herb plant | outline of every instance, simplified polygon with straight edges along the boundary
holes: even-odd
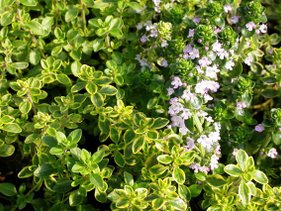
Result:
[[[281,122],[280,92],[281,73],[280,22],[279,18],[281,3],[273,0],[161,0],[60,0],[0,0],[0,210],[177,210],[281,210],[280,166]]]

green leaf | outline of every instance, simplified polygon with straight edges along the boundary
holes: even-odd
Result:
[[[69,134],[67,139],[72,143],[70,144],[74,144],[73,145],[78,143],[80,140],[82,136],[82,131],[81,129],[77,129],[73,131]]]
[[[185,180],[185,174],[183,170],[179,167],[178,166],[174,168],[172,175],[174,180],[179,184],[184,184]]]
[[[248,156],[246,152],[243,150],[238,150],[237,154],[236,155],[236,160],[239,166],[241,167],[242,171],[245,171],[246,165],[246,161],[248,160]]]
[[[157,210],[159,210],[164,206],[165,202],[166,201],[162,198],[157,198],[153,200],[152,203],[152,207]]]
[[[3,125],[1,129],[7,132],[14,133],[21,133],[22,131],[21,127],[17,124],[15,123],[8,123],[10,124],[5,124],[4,127]]]
[[[103,149],[96,151],[92,156],[91,160],[93,161],[91,162],[100,163],[102,161],[105,155],[105,153]]]
[[[38,22],[39,21],[34,20],[30,21],[27,25],[27,26],[31,31],[34,35],[42,36],[46,34],[45,33],[43,26]]]
[[[232,164],[230,164],[224,167],[224,171],[228,174],[232,176],[237,177],[242,176],[240,175],[244,172],[237,166]]]
[[[170,200],[170,204],[173,208],[175,210],[184,211],[182,210],[187,210],[187,203],[185,203],[182,199],[178,198]]]
[[[26,69],[29,65],[29,63],[27,62],[13,62],[15,63],[12,63],[9,65],[13,68],[20,70]]]
[[[71,70],[72,74],[76,77],[79,77],[81,65],[81,63],[77,61],[74,61],[71,65]]]
[[[243,205],[246,206],[248,204],[249,204],[251,197],[251,191],[250,189],[243,180],[242,180],[239,186],[239,188],[238,193]]]
[[[73,8],[69,8],[65,14],[65,21],[68,22],[72,21],[73,20],[78,16],[79,10],[80,9],[76,8],[72,7]]]
[[[72,206],[76,206],[82,204],[83,202],[86,198],[87,194],[85,189],[83,188],[78,188],[80,189],[71,192],[69,196],[69,205]]]
[[[163,164],[167,164],[165,165],[170,164],[173,160],[173,159],[170,155],[166,155],[165,154],[157,156],[158,163],[159,162]]]
[[[261,171],[259,170],[255,170],[252,174],[254,180],[259,183],[262,184],[266,184],[268,183],[268,179],[266,175]]]
[[[97,188],[96,187],[95,192],[94,196],[95,194],[95,198],[98,202],[102,203],[106,203],[107,199],[107,194],[106,193],[101,191]]]
[[[97,92],[98,88],[96,84],[92,81],[88,81],[85,87],[85,88],[89,94],[90,93],[92,95],[93,95]]]
[[[134,138],[135,136],[135,134],[133,130],[128,129],[128,131],[127,129],[123,136],[125,143],[129,144]]]
[[[24,101],[22,101],[19,105],[19,109],[21,113],[25,114],[29,113],[32,107],[32,103],[28,100]]]
[[[26,166],[18,173],[18,177],[22,179],[25,178],[27,178],[33,176],[33,171],[29,170],[31,169],[31,166]]]
[[[159,129],[165,127],[169,122],[169,120],[164,118],[158,118],[154,120],[152,127],[154,129]]]
[[[100,38],[96,39],[93,41],[93,48],[94,52],[97,52],[106,48],[104,39]]]
[[[56,77],[58,82],[66,86],[71,85],[71,80],[66,74],[60,73],[62,74],[57,74]]]
[[[14,16],[14,12],[12,11],[7,11],[1,14],[2,15],[1,20],[1,25],[3,26],[7,26],[11,24],[13,20]]]
[[[59,156],[63,154],[65,150],[63,147],[57,146],[59,147],[52,147],[49,152],[51,155],[55,155]]]
[[[91,160],[91,155],[89,151],[85,149],[82,149],[81,152],[81,160],[85,163],[89,162],[90,158]]]
[[[153,174],[156,175],[160,175],[164,173],[168,168],[169,167],[166,167],[160,164],[157,164],[153,166],[148,170]]]
[[[130,200],[126,198],[119,198],[117,202],[116,203],[116,207],[120,209],[123,209],[128,207],[130,203]]]
[[[191,197],[191,193],[189,189],[189,188],[184,185],[178,185],[178,191],[179,195],[182,199],[186,201],[190,201],[190,200],[192,196]]]
[[[136,11],[137,12],[141,11],[143,8],[138,2],[131,2],[127,3],[129,7]]]
[[[223,185],[227,183],[227,182],[221,175],[215,174],[214,175],[210,175],[206,180],[207,183],[215,187],[218,187]]]
[[[190,192],[191,196],[191,198],[195,198],[195,197],[199,196],[202,190],[202,186],[201,186],[197,184],[194,184],[188,187],[188,188]]]
[[[11,183],[0,183],[0,193],[1,193],[6,196],[13,196],[17,194],[17,191],[15,185]]]
[[[110,127],[110,138],[114,143],[118,143],[120,141],[121,135],[121,131],[114,127]]]
[[[114,160],[116,164],[120,167],[124,167],[125,165],[125,160],[123,155],[118,151],[117,150],[114,154]]]
[[[101,188],[103,187],[103,178],[98,174],[94,173],[90,175],[90,180],[96,187]]]
[[[12,145],[4,144],[0,146],[0,157],[9,157],[9,156],[13,155],[14,151],[15,151],[15,147]]]
[[[48,178],[54,171],[54,170],[50,164],[43,164],[39,166],[35,169],[34,174],[35,177],[38,177],[42,179]]]
[[[40,61],[41,57],[40,52],[39,50],[32,50],[31,52],[30,50],[29,57],[29,62],[33,65],[38,65]]]
[[[123,176],[124,174],[124,180],[127,185],[133,186],[134,184],[134,180],[132,174],[128,173],[130,172],[124,171]]]
[[[7,115],[3,116],[0,118],[0,123],[2,124],[6,124],[11,123],[15,120],[14,117]]]
[[[99,92],[102,94],[111,96],[116,94],[118,90],[113,86],[109,85],[106,85],[102,87]]]
[[[72,189],[71,185],[72,181],[70,180],[63,180],[59,181],[54,185],[53,190],[57,192],[58,193],[65,193],[71,190]]]
[[[19,0],[20,3],[26,6],[37,6],[38,1],[36,0]]]
[[[71,171],[75,173],[79,173],[83,172],[84,169],[85,171],[85,166],[83,165],[77,164],[77,163],[73,165],[71,169]]]
[[[95,105],[93,106],[100,107],[103,105],[104,102],[104,99],[102,95],[101,94],[97,92],[97,93],[94,94],[90,96],[91,102]]]
[[[61,131],[56,131],[56,138],[58,142],[58,143],[62,143],[66,142],[66,138],[67,139],[64,133],[60,132]]]
[[[134,140],[132,146],[132,152],[135,154],[139,152],[140,152],[140,151],[143,147],[145,142],[144,139],[144,138],[145,137],[141,136],[135,139]]]

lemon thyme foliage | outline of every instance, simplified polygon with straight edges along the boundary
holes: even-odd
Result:
[[[281,57],[279,28],[275,27],[280,5],[270,0],[226,0],[222,1],[172,0],[82,0],[76,1],[0,0],[0,193],[0,210],[100,210],[199,210],[280,210],[280,146],[281,142],[280,79]]]

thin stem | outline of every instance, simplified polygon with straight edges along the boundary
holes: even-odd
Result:
[[[203,131],[203,128],[201,123],[197,115],[195,114],[193,117],[194,122],[196,126],[200,133],[204,132]]]

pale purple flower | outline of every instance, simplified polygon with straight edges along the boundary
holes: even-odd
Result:
[[[231,17],[230,21],[232,22],[230,23],[237,24],[238,23],[240,16],[235,16]]]
[[[222,44],[217,41],[214,43],[213,42],[212,49],[214,52],[220,52],[224,49],[222,49]]]
[[[246,57],[244,63],[248,65],[248,66],[252,66],[250,65],[253,63],[254,59],[252,55],[250,55]]]
[[[186,149],[191,150],[195,147],[195,144],[193,139],[188,137],[187,140],[187,142],[185,146]]]
[[[246,27],[249,31],[254,31],[252,30],[256,28],[256,24],[252,21],[250,22],[245,25]]]
[[[168,89],[167,87],[168,96],[170,96],[174,93],[174,89],[170,87]]]
[[[168,42],[165,40],[161,42],[161,46],[162,48],[166,48],[168,46]]]
[[[164,67],[168,67],[168,63],[166,59],[162,59],[160,63],[160,66]]]
[[[189,168],[193,169],[195,173],[198,173],[200,171],[201,172],[205,172],[207,174],[210,170],[210,168],[205,166],[201,166],[201,165],[197,163],[194,163],[190,165]]]
[[[185,125],[181,125],[183,126],[179,127],[179,131],[182,135],[186,135],[188,131],[189,132],[190,132],[186,127]]]
[[[204,117],[208,116],[208,113],[202,110],[199,111],[195,114],[199,117]]]
[[[229,57],[229,55],[227,51],[223,49],[221,51],[217,52],[217,54],[221,60],[225,59],[225,58]]]
[[[152,24],[152,21],[148,20],[150,21],[148,21],[145,23],[144,24],[146,31],[150,31],[152,29],[156,27]]]
[[[176,89],[182,86],[183,84],[180,78],[176,76],[174,77],[173,78],[173,79],[171,83],[172,86],[173,84],[173,88]]]
[[[235,158],[237,154],[239,149],[235,148],[234,149],[232,153],[232,154]]]
[[[194,101],[195,97],[195,95],[188,90],[184,90],[182,95],[181,98],[187,101]]]
[[[232,9],[231,5],[228,4],[224,6],[224,9],[225,13],[229,13]]]
[[[221,134],[217,131],[213,132],[210,132],[208,136],[210,140],[214,141],[213,142],[213,143],[217,142],[221,139],[220,135]]]
[[[184,123],[184,119],[179,116],[172,116],[171,118],[172,126],[183,127]]]
[[[198,73],[203,74],[204,72],[204,71],[199,65],[195,65],[197,66],[195,67]]]
[[[173,104],[179,102],[179,98],[175,97],[174,97],[172,98],[171,98],[169,102],[171,103],[169,104]]]
[[[172,116],[176,115],[184,109],[183,105],[181,103],[177,102],[176,102],[172,104],[171,104],[169,108],[168,113]]]
[[[206,69],[206,74],[204,74],[208,77],[209,77],[213,79],[217,79],[217,74],[219,71],[218,67],[216,66],[218,65],[214,65],[212,66],[208,66]]]
[[[221,28],[219,28],[217,27],[214,31],[215,34],[219,34],[217,33],[221,32]]]
[[[192,38],[194,35],[194,31],[195,33],[194,29],[189,29],[189,33],[187,37],[188,38]]]
[[[158,36],[158,32],[156,28],[154,30],[153,28],[150,32],[150,37],[157,37]]]
[[[158,6],[161,2],[161,0],[153,0],[154,5]]]
[[[204,56],[203,58],[202,56],[201,60],[200,58],[198,62],[201,67],[206,67],[212,63],[208,58]]]
[[[236,103],[236,108],[239,109],[243,109],[247,107],[247,104],[245,102],[241,101]]]
[[[201,144],[204,149],[209,152],[211,151],[213,144],[213,140],[209,138],[209,137],[205,135],[201,135],[197,140],[198,143]]]
[[[277,158],[278,154],[277,150],[274,148],[272,148],[268,151],[267,156],[271,158],[273,158],[271,159]]]
[[[218,168],[218,163],[219,157],[217,155],[213,154],[211,157],[210,166],[211,170],[213,170],[217,168]]]
[[[184,108],[180,116],[185,120],[189,119],[192,115],[192,114],[189,110],[189,109]]]
[[[255,131],[259,132],[263,132],[264,130],[265,129],[263,124],[259,124],[255,126]]]
[[[141,42],[144,43],[147,41],[147,36],[145,35],[143,35],[140,39]]]
[[[140,21],[136,26],[137,30],[139,30],[143,28],[143,25]]]
[[[154,9],[157,13],[160,13],[161,12],[160,7],[161,6],[155,6]]]
[[[199,58],[199,50],[195,48],[192,47],[191,44],[188,44],[184,50],[183,53],[184,51],[184,59],[191,58],[192,60],[196,58]]]
[[[135,58],[139,63],[142,68],[142,69],[146,67],[150,67],[150,65],[146,59],[141,57],[140,53],[139,55],[138,53]]]
[[[203,80],[198,83],[197,83],[195,87],[195,91],[196,93],[205,94],[210,90],[212,92],[216,92],[219,88],[220,87],[218,83],[214,81],[207,80]]]
[[[230,60],[225,63],[225,68],[228,70],[232,70],[235,64],[233,61],[234,60]]]
[[[205,120],[210,123],[214,122],[213,118],[210,116],[206,117],[205,116]]]
[[[261,24],[259,28],[259,31],[262,33],[266,33],[267,31],[267,25],[265,24]]]
[[[201,19],[199,17],[195,17],[192,19],[195,24],[199,24]]]

